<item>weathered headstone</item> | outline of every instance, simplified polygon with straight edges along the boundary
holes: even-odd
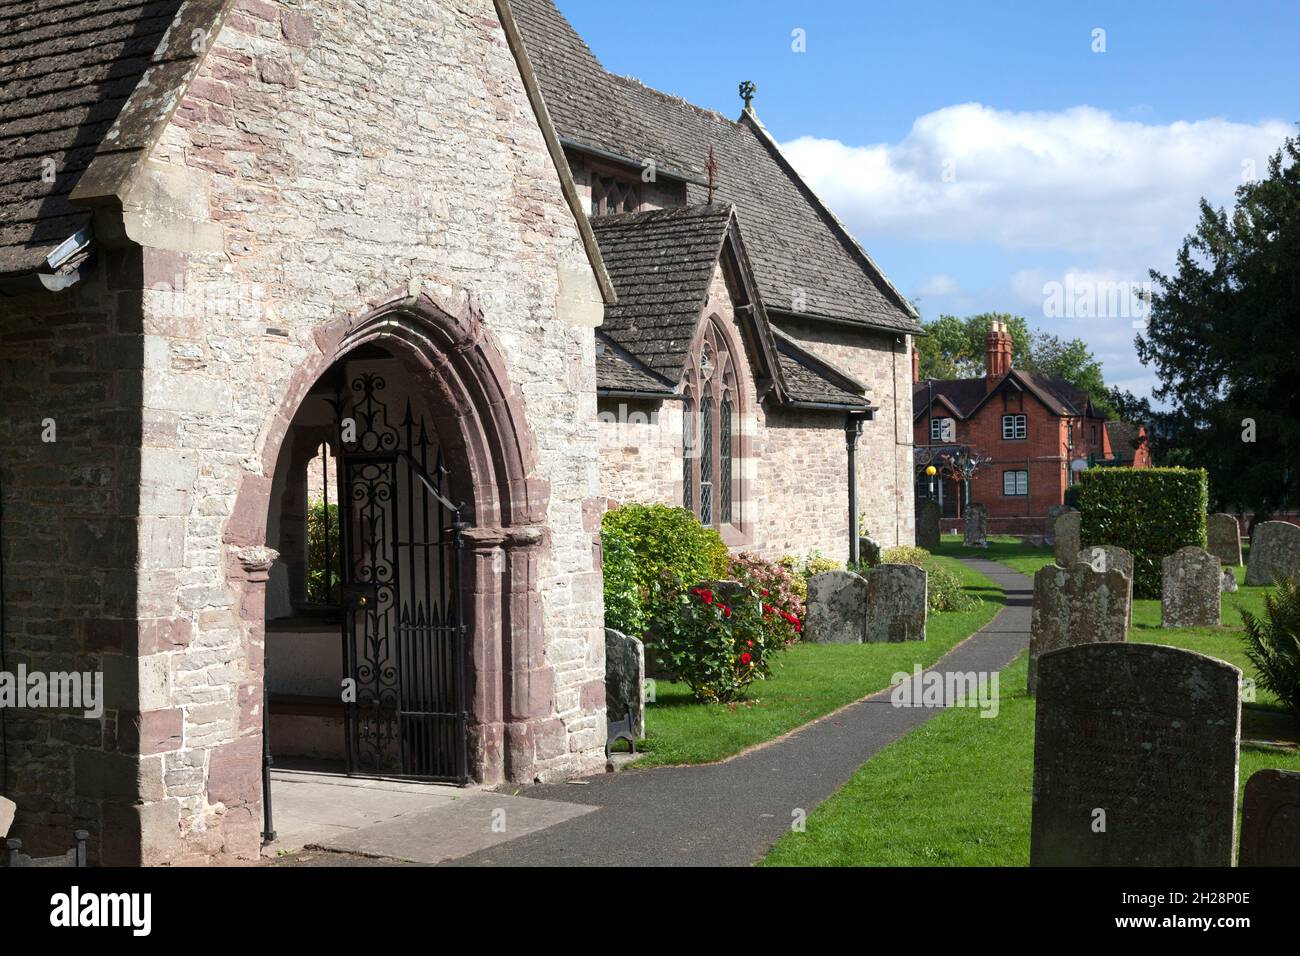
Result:
[[[826,571],[809,577],[803,640],[815,643],[861,643],[864,639],[867,597],[867,581],[859,575],[848,571]]]
[[[1249,586],[1272,586],[1279,578],[1300,577],[1300,526],[1281,521],[1269,521],[1257,524],[1252,535],[1245,583]]]
[[[1076,562],[1088,564],[1098,571],[1106,571],[1113,568],[1121,571],[1128,579],[1128,591],[1126,601],[1126,621],[1131,627],[1132,619],[1132,610],[1134,567],[1134,559],[1132,553],[1122,547],[1110,545],[1105,545],[1082,549],[1077,555]]]
[[[1060,515],[1076,510],[1071,507],[1063,505],[1054,505],[1048,509],[1046,516],[1044,531],[1042,542],[1045,546],[1052,547],[1055,543],[1055,522]]]
[[[1035,574],[1029,652],[1027,690],[1032,697],[1036,692],[1038,663],[1042,655],[1060,648],[1085,643],[1126,641],[1127,632],[1127,610],[1129,581],[1121,571],[1113,567],[1106,571],[1096,571],[1091,565],[1074,563],[1068,568],[1051,565],[1042,568]]]
[[[0,796],[0,839],[6,837],[14,819],[16,810],[16,804],[12,801],[4,797]]]
[[[1218,626],[1220,622],[1220,605],[1222,585],[1221,565],[1219,559],[1205,550],[1195,546],[1185,546],[1162,560],[1161,627],[1187,627]]]
[[[1082,517],[1077,511],[1071,509],[1058,516],[1056,520],[1056,542],[1053,546],[1053,556],[1061,567],[1068,567],[1079,555],[1079,524]]]
[[[1231,592],[1235,592],[1239,589],[1236,577],[1231,568],[1222,568],[1221,591],[1226,593]]]
[[[922,500],[917,509],[917,515],[916,542],[917,546],[934,552],[939,547],[941,534],[940,525],[941,514],[938,502],[931,499]]]
[[[881,545],[869,537],[863,536],[859,538],[859,556],[861,563],[870,566],[874,566],[880,563],[882,550]]]
[[[1238,521],[1232,514],[1217,513],[1207,516],[1207,550],[1227,566],[1239,566],[1242,562],[1242,551]]]
[[[1231,866],[1234,859],[1240,713],[1238,686],[1242,672],[1223,661],[1176,648],[1150,644],[1106,643],[1069,647],[1041,657],[1036,713],[1030,865],[1173,866]]]
[[[605,628],[605,678],[607,717],[610,722],[631,717],[631,730],[636,739],[644,739],[645,673],[645,659],[644,648],[641,641],[610,628]]]
[[[964,546],[969,547],[983,548],[987,547],[988,520],[986,505],[974,503],[967,506],[963,515],[964,523]]]
[[[864,640],[869,643],[924,641],[926,636],[927,602],[927,574],[922,568],[905,564],[883,564],[870,570],[866,578],[866,617]]]
[[[1245,786],[1239,866],[1300,866],[1300,772],[1266,769],[1252,775]]]

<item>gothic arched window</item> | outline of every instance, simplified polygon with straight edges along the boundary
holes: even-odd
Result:
[[[702,524],[717,527],[740,524],[737,488],[738,472],[735,461],[739,456],[738,431],[735,418],[740,405],[737,370],[727,339],[716,319],[711,319],[705,326],[688,360],[685,378],[685,398],[683,436],[683,506],[695,512]]]

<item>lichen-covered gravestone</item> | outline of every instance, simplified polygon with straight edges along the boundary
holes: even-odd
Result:
[[[1272,586],[1279,578],[1300,577],[1300,526],[1280,521],[1268,521],[1256,525],[1252,536],[1245,583],[1249,586]]]
[[[920,502],[917,511],[916,545],[930,551],[935,551],[940,545],[940,508],[938,502],[931,499],[927,499]]]
[[[1044,545],[1050,547],[1054,546],[1056,538],[1055,523],[1058,517],[1076,509],[1063,505],[1054,505],[1048,509],[1045,520],[1043,540]]]
[[[1162,559],[1161,627],[1191,627],[1218,626],[1220,622],[1220,604],[1222,585],[1221,566],[1219,559],[1205,550],[1195,546],[1187,546]]]
[[[1238,589],[1238,584],[1235,576],[1231,568],[1222,568],[1221,591],[1226,593],[1231,592],[1236,592]]]
[[[857,574],[846,571],[828,571],[813,575],[808,581],[804,641],[816,643],[861,643],[864,639],[867,599],[867,581]]]
[[[645,657],[642,642],[613,629],[605,628],[605,678],[607,717],[609,721],[621,720],[631,715],[631,731],[637,740],[644,738],[645,674]]]
[[[986,506],[976,503],[967,506],[963,516],[964,522],[964,546],[969,547],[983,548],[987,547],[988,520]]]
[[[1300,866],[1300,773],[1266,768],[1252,775],[1245,786],[1239,866]]]
[[[1071,509],[1060,514],[1056,519],[1054,527],[1054,559],[1058,565],[1065,567],[1074,562],[1081,547],[1081,516],[1078,511]]]
[[[1035,866],[1231,866],[1234,859],[1240,713],[1238,690],[1241,672],[1230,664],[1185,650],[1149,644],[1105,643],[1064,648],[1041,657],[1036,711],[1030,863]]]
[[[1035,574],[1030,637],[1027,690],[1031,696],[1036,694],[1038,661],[1043,654],[1063,647],[1085,643],[1126,641],[1127,632],[1127,611],[1129,580],[1116,567],[1100,572],[1088,564],[1076,564],[1067,568],[1051,565],[1042,568]]]
[[[1120,546],[1106,545],[1086,548],[1078,552],[1076,563],[1087,563],[1099,572],[1118,568],[1128,579],[1128,590],[1126,602],[1126,623],[1131,626],[1132,622],[1132,600],[1134,569],[1134,559],[1132,553]]]
[[[923,641],[926,636],[927,602],[927,573],[919,567],[903,564],[883,564],[870,570],[867,575],[865,641],[871,643]]]
[[[1207,517],[1207,550],[1218,558],[1222,564],[1229,566],[1239,566],[1242,562],[1242,552],[1239,526],[1237,520],[1232,514],[1216,513]]]

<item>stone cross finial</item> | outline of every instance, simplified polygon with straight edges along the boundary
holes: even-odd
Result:
[[[746,110],[750,110],[752,106],[752,101],[757,89],[756,85],[751,81],[747,80],[740,83],[739,88],[739,94],[744,101]]]

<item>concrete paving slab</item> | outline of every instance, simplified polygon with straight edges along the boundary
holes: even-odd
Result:
[[[318,841],[311,844],[328,851],[394,859],[432,865],[482,851],[595,811],[596,807],[579,804],[511,796],[506,794],[480,791],[432,808],[408,813],[391,820]]]

